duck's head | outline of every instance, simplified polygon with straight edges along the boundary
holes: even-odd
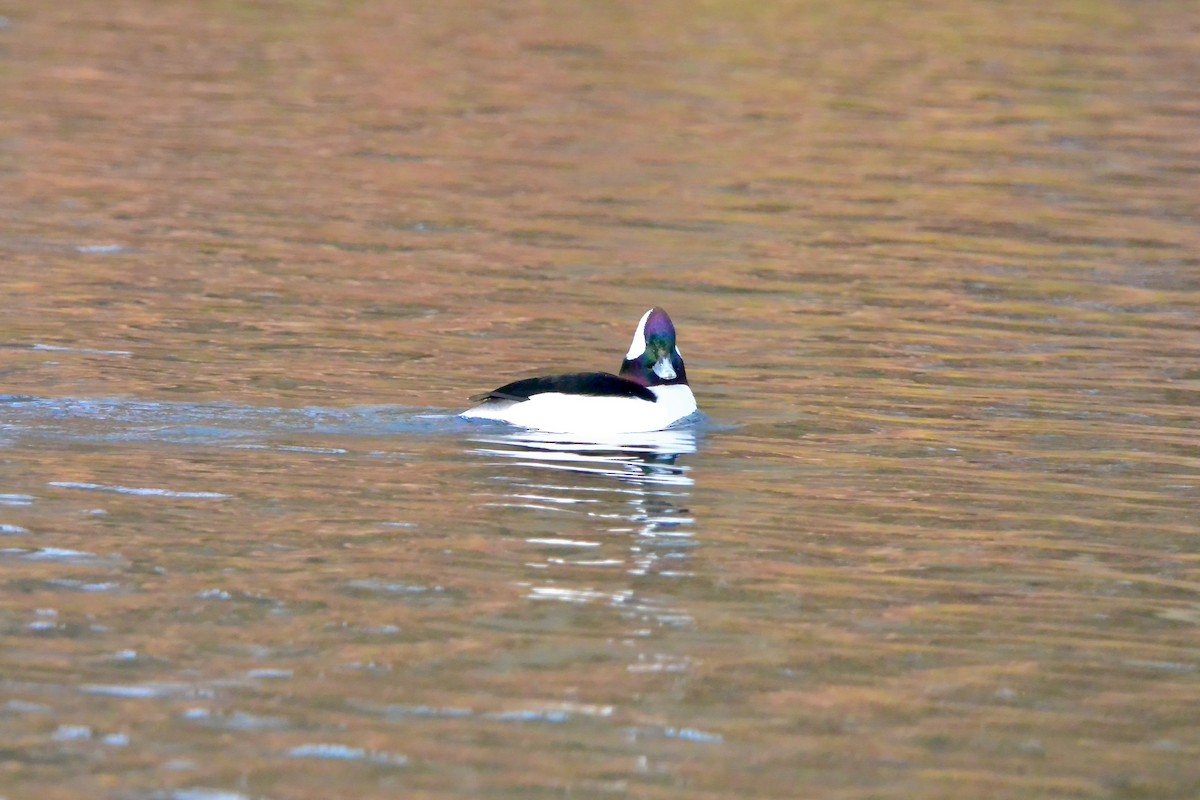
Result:
[[[668,314],[660,308],[655,307],[646,312],[640,320],[620,371],[620,376],[645,386],[687,384],[687,380],[683,360],[676,344],[676,334],[674,326]]]

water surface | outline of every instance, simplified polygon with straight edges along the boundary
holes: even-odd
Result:
[[[217,798],[454,797],[1188,798],[1200,794],[1200,538],[1200,445],[1200,170],[1200,13],[1188,2],[832,4],[159,3],[16,3],[0,25],[0,489],[0,793],[6,798]],[[639,315],[655,303],[671,311],[704,419],[679,431],[584,443],[456,420],[469,396],[544,369],[617,369]]]

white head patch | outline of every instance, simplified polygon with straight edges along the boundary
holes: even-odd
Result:
[[[641,318],[639,322],[629,349],[625,357],[628,361],[639,357],[645,353],[646,347],[646,342],[644,330],[647,320],[653,309],[649,309]]]

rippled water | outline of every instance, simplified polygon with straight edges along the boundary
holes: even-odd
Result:
[[[15,3],[0,21],[0,764],[0,798],[225,798],[452,797],[1190,798],[1200,795],[1200,454],[1196,410],[1200,394],[1200,10],[1192,2],[922,3],[170,3]],[[655,303],[671,311],[704,419],[683,429],[587,443],[457,420],[469,396],[541,370],[617,369],[639,315]]]

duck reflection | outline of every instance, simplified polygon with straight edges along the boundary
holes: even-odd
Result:
[[[545,569],[564,566],[617,569],[636,575],[677,576],[687,574],[682,565],[692,544],[694,520],[689,509],[693,479],[679,457],[696,452],[697,440],[693,430],[679,429],[637,434],[612,434],[585,440],[578,435],[507,429],[471,437],[472,452],[490,459],[490,465],[500,468],[493,477],[502,489],[485,502],[492,507],[536,513],[524,518],[520,527],[529,532],[527,543],[540,546],[546,560],[529,565]],[[552,589],[557,600],[595,601],[596,597],[563,595],[561,587]]]

